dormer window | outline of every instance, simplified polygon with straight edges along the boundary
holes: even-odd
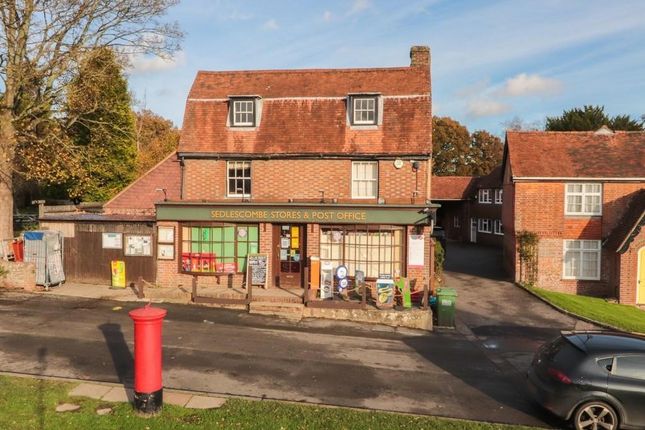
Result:
[[[375,95],[355,95],[350,97],[350,103],[351,111],[349,116],[352,125],[376,125],[378,121],[378,97]]]
[[[230,115],[230,125],[233,127],[255,127],[256,123],[256,98],[231,98]]]

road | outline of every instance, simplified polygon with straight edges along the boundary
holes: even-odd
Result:
[[[504,371],[478,340],[454,330],[440,330],[430,334],[399,332],[355,324],[324,321],[292,323],[236,311],[168,304],[168,317],[164,325],[164,383],[166,387],[222,394],[377,409],[489,421],[546,426],[551,419],[528,400],[512,374]],[[133,379],[132,351],[133,329],[127,312],[137,304],[0,292],[0,370],[4,371],[131,384]]]

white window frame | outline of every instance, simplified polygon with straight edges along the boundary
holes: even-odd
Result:
[[[378,185],[379,167],[377,161],[352,161],[351,173],[352,177],[351,186],[351,194],[353,199],[374,199],[378,198]],[[374,195],[360,195],[360,193],[355,193],[355,183],[363,183],[361,182],[370,183],[375,183],[375,186],[373,187]],[[376,166],[374,178],[360,178],[356,176],[358,167],[362,165],[367,166]]]
[[[256,122],[256,104],[254,99],[232,99],[231,113],[231,125],[234,127],[254,127]],[[247,121],[237,121],[237,117],[238,113],[241,116],[246,116]],[[250,121],[247,119],[250,115]],[[248,108],[250,105],[250,111]]]
[[[499,188],[494,190],[494,203],[497,204],[502,204],[503,202],[503,189]]]
[[[491,233],[492,231],[492,220],[487,218],[482,218],[478,219],[478,232],[485,233]]]
[[[460,228],[460,220],[459,216],[454,216],[453,223],[454,228]]]
[[[580,216],[598,216],[602,215],[602,203],[603,205],[602,196],[603,188],[601,183],[584,183],[577,182],[573,183],[565,183],[565,199],[564,203],[565,215]],[[569,200],[575,197],[580,197],[580,201],[581,211],[569,211]],[[597,211],[595,212],[589,209],[587,199],[593,197],[597,197],[599,202]],[[587,187],[598,187],[598,191],[588,191]],[[574,186],[580,186],[582,191],[573,191]]]
[[[495,219],[493,223],[493,230],[494,234],[499,235],[503,235],[503,230],[502,221],[498,219]]]
[[[378,121],[378,98],[375,96],[353,96],[351,99],[351,119],[353,125],[377,125]],[[369,112],[372,112],[373,120],[357,118],[357,114],[362,113],[367,112],[369,117]],[[356,106],[361,105],[365,102],[365,106]],[[372,106],[369,106],[370,102]]]
[[[563,240],[562,275],[563,279],[580,280],[601,280],[601,265],[602,259],[601,240]],[[590,253],[597,253],[597,259],[596,276],[591,277],[582,275],[582,263],[584,260],[584,255]],[[567,275],[567,254],[577,254],[578,261],[578,273],[571,275]],[[577,242],[579,242],[579,247],[575,249],[572,245]],[[589,246],[594,243],[593,247]]]
[[[226,177],[227,197],[233,197],[238,198],[251,197],[251,192],[247,193],[242,190],[242,193],[238,193],[237,190],[230,190],[230,179],[239,180],[248,180],[252,190],[252,182],[251,161],[227,161],[226,168]],[[247,177],[242,174],[242,176],[237,176],[237,172],[241,170],[243,172],[247,164],[249,169],[249,176]],[[235,170],[236,175],[231,178],[230,173],[231,168]]]
[[[491,190],[489,189],[480,189],[478,199],[479,203],[484,204],[491,204],[492,202],[491,194]]]

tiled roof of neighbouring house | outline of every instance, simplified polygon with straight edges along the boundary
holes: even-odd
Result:
[[[645,189],[641,189],[633,194],[627,208],[618,224],[611,232],[606,239],[604,246],[609,249],[621,253],[627,251],[631,242],[639,233],[645,222]]]
[[[176,200],[180,199],[180,191],[181,173],[180,164],[176,153],[171,154],[132,183],[109,201],[103,206],[106,211],[111,212],[142,210],[152,211],[155,207],[155,202],[164,201],[164,194],[163,189],[168,200]]]
[[[474,189],[474,186],[478,178],[474,176],[433,176],[431,179],[431,196],[432,200],[467,200]]]
[[[504,158],[506,163],[510,160],[513,178],[633,178],[645,178],[645,132],[613,132],[602,130],[598,132],[553,132],[531,131],[508,131],[506,137],[508,158]]]
[[[179,153],[242,154],[275,154],[314,155],[318,154],[365,155],[385,154],[394,155],[429,155],[431,151],[431,108],[429,63],[407,67],[360,69],[323,69],[213,72],[198,72],[187,100],[179,149]],[[346,105],[348,94],[379,94],[382,98],[382,124],[365,129],[348,126]],[[261,101],[258,126],[250,130],[237,130],[227,126],[230,96],[252,96]]]

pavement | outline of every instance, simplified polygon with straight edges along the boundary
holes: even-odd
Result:
[[[438,329],[432,333],[326,320],[287,321],[230,310],[164,303],[169,315],[164,323],[164,388],[211,394],[218,397],[237,396],[260,399],[271,399],[442,416],[485,421],[552,427],[562,424],[531,401],[524,390],[523,375],[535,349],[562,329],[583,328],[582,323],[559,313],[504,279],[499,269],[499,250],[451,243],[448,247],[446,283],[459,291],[457,329]],[[127,312],[142,304],[101,299],[1,292],[0,297],[0,371],[115,383],[130,389],[133,379],[133,329]]]

